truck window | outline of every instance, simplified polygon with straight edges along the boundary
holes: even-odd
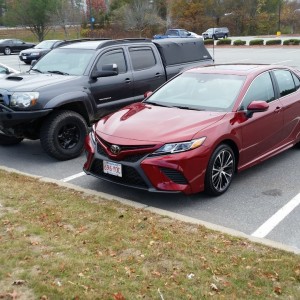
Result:
[[[149,47],[144,47],[142,48],[131,48],[129,49],[130,55],[132,61],[133,69],[136,71],[150,68],[156,65],[156,60],[153,52],[151,48]]]
[[[101,55],[101,56],[96,65],[96,66],[98,70],[102,70],[102,66],[104,65],[111,64],[117,64],[119,73],[126,73],[127,71],[127,66],[124,54],[123,49],[118,49],[114,50],[108,51]]]

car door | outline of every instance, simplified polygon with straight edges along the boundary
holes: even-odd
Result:
[[[255,78],[249,87],[241,103],[240,110],[246,110],[250,102],[257,100],[266,101],[269,105],[268,111],[254,113],[252,117],[245,120],[241,123],[242,141],[242,147],[240,153],[240,165],[244,167],[251,163],[258,158],[262,158],[267,155],[275,149],[282,143],[283,137],[283,118],[282,105],[279,99],[276,99],[275,95],[274,85],[269,72],[261,74]]]
[[[13,40],[13,44],[12,48],[13,52],[20,52],[20,51],[25,49],[27,48],[23,41],[19,40]]]
[[[141,100],[144,98],[144,93],[148,91],[153,91],[166,81],[165,72],[162,62],[158,58],[159,54],[155,55],[154,49],[150,46],[146,46],[132,46],[128,47],[128,49],[131,60],[133,72],[134,83],[133,94],[136,99]]]
[[[299,91],[300,85],[300,80],[294,73],[289,70],[285,69],[278,69],[273,71],[274,76],[275,76],[280,96],[280,100],[283,106],[284,126],[283,131],[284,129],[285,143],[293,142],[299,134],[300,130],[299,111],[300,113],[300,95]]]
[[[118,66],[118,75],[114,76],[104,77],[100,77],[96,79],[92,79],[90,83],[90,88],[98,109],[98,117],[106,114],[106,107],[109,107],[108,110],[115,110],[133,101],[133,79],[132,72],[128,65],[128,61],[125,54],[123,47],[115,47],[107,50],[101,53],[94,67],[98,70],[101,71],[104,65],[115,64]]]

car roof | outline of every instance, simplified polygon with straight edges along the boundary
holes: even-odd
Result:
[[[268,64],[214,64],[216,65],[211,65],[205,66],[192,68],[186,71],[189,72],[205,73],[218,74],[225,74],[238,75],[242,75],[246,76],[250,74],[256,74],[269,70],[276,68],[288,68],[288,67],[276,65],[276,66]]]
[[[117,40],[109,39],[88,40],[84,40],[77,42],[73,42],[64,46],[59,48],[79,49],[85,49],[96,50],[106,46],[121,44],[126,44],[139,42],[147,43],[152,42],[151,39],[139,38],[131,38],[127,39],[115,39]]]

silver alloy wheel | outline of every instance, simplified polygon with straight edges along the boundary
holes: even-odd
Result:
[[[4,52],[5,55],[10,55],[11,53],[11,49],[9,47],[5,47]]]
[[[223,149],[223,150],[219,152],[215,159],[213,163],[212,174],[211,173],[212,178],[212,182],[213,186],[218,192],[222,192],[227,189],[231,182],[233,174],[234,174],[234,158],[232,152],[231,152],[227,149]]]

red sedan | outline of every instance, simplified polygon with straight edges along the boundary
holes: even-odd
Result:
[[[180,74],[162,86],[142,102],[128,106],[100,120],[93,128],[86,140],[85,146],[87,158],[83,170],[88,174],[106,180],[127,186],[153,191],[170,192],[181,192],[188,194],[204,191],[213,196],[222,195],[229,187],[235,173],[259,163],[291,147],[300,142],[300,70],[288,67],[271,65],[236,64],[232,65],[215,65],[190,69]]]

